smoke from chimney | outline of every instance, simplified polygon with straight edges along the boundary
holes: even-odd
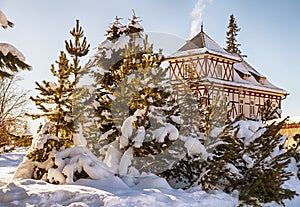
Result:
[[[200,30],[200,29],[202,22],[202,16],[204,11],[206,7],[206,0],[198,0],[193,9],[191,13],[190,14],[192,18],[192,20],[190,30],[190,37],[194,37]],[[209,3],[212,3],[212,0],[208,0]]]

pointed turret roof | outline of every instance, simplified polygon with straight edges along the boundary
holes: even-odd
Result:
[[[186,44],[184,45],[178,50],[175,53],[171,54],[169,58],[185,57],[186,56],[203,54],[207,53],[217,55],[231,59],[238,61],[240,61],[240,57],[227,52],[203,31],[203,26],[201,26],[201,31],[195,36],[191,39],[186,41]]]

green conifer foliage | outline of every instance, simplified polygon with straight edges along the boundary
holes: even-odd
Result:
[[[89,45],[87,45],[85,36],[82,42],[80,41],[83,37],[83,29],[79,26],[79,22],[77,19],[76,26],[70,33],[74,37],[74,41],[65,42],[68,54],[73,58],[73,62],[71,64],[65,52],[61,51],[58,62],[57,60],[57,69],[54,64],[52,64],[50,70],[53,76],[57,78],[56,82],[43,81],[42,83],[36,82],[37,88],[40,94],[35,97],[30,97],[30,98],[42,112],[38,114],[29,114],[34,119],[44,117],[54,123],[56,127],[55,135],[65,141],[65,145],[68,146],[72,143],[72,135],[75,131],[74,120],[78,116],[74,112],[74,104],[79,98],[76,92],[76,87],[79,81],[79,76],[81,71],[81,67],[79,64],[79,59],[87,54],[89,50]]]
[[[187,153],[185,157],[176,163],[169,169],[159,175],[165,177],[173,187],[185,189],[194,186],[199,186],[204,190],[210,192],[216,190],[221,190],[227,193],[239,192],[240,205],[262,206],[265,203],[275,202],[283,206],[283,200],[287,199],[291,199],[296,195],[295,191],[283,187],[284,182],[290,179],[292,173],[287,171],[293,149],[287,150],[283,145],[285,138],[278,133],[285,121],[285,120],[277,124],[274,123],[268,126],[258,122],[244,123],[245,121],[239,121],[240,117],[237,117],[236,120],[228,121],[222,112],[226,113],[226,104],[220,101],[214,101],[208,106],[200,106],[199,113],[200,124],[198,133],[195,131],[186,133],[196,138],[202,143],[205,148],[204,153],[192,154]],[[249,124],[253,126],[259,126],[251,137],[241,137],[246,128],[239,129],[244,124]],[[297,161],[297,155],[293,152],[293,156]]]
[[[120,135],[119,130],[117,130],[113,119],[111,116],[111,104],[114,98],[114,93],[124,78],[139,68],[146,68],[151,61],[146,61],[146,59],[143,55],[152,53],[152,46],[148,42],[147,36],[145,36],[143,40],[140,33],[131,33],[132,29],[130,31],[119,23],[120,18],[116,17],[116,20],[106,32],[107,39],[104,43],[99,45],[98,52],[95,57],[90,63],[90,67],[97,66],[94,72],[94,76],[97,87],[96,94],[96,100],[94,105],[96,106],[96,116],[98,119],[98,125],[102,135],[109,131],[110,131],[109,135],[107,134],[106,138],[108,142],[112,142]],[[128,38],[129,40],[125,47],[115,48],[113,47],[120,42],[127,40]],[[143,44],[137,44],[135,40],[143,41]],[[104,72],[100,73],[97,71],[100,67]],[[161,61],[155,62],[158,60],[151,60],[159,65]],[[136,18],[134,14],[133,18],[135,23],[137,23]],[[108,56],[107,50],[111,51]],[[134,27],[134,24],[129,24],[133,27]],[[109,35],[112,33],[117,35]],[[141,33],[144,30],[140,30]],[[135,60],[137,61],[130,61]]]
[[[53,64],[50,69],[53,75],[57,78],[57,82],[53,83],[48,81],[43,81],[42,84],[36,82],[37,87],[36,90],[38,90],[40,95],[38,95],[35,97],[29,97],[35,104],[43,113],[37,114],[29,114],[34,119],[42,117],[45,117],[52,122],[55,123],[56,128],[55,135],[65,140],[69,145],[72,141],[72,134],[74,130],[73,126],[72,115],[72,100],[74,88],[74,82],[70,80],[72,73],[72,69],[67,58],[65,53],[61,52],[59,59],[57,62],[58,68],[57,70]]]
[[[238,43],[237,44],[236,36],[237,36],[240,29],[238,26],[233,14],[231,16],[230,14],[229,24],[227,28],[228,28],[228,31],[226,33],[226,43],[227,45],[225,49],[227,52],[238,55],[242,57],[246,57],[246,55],[242,55],[242,53],[240,49],[238,48],[242,45]]]
[[[159,128],[163,133],[163,130],[169,130],[177,127],[176,123],[170,118],[176,115],[177,107],[175,102],[171,97],[171,92],[166,75],[167,71],[159,67],[163,59],[162,55],[153,52],[153,45],[149,44],[148,40],[148,36],[143,34],[143,28],[139,23],[138,17],[134,14],[126,27],[115,22],[114,27],[122,28],[123,33],[116,39],[109,38],[99,45],[98,52],[93,62],[102,70],[98,79],[95,75],[97,84],[96,113],[98,120],[98,125],[102,135],[99,141],[105,145],[103,149],[114,146],[125,158],[130,152],[133,158],[132,161],[132,166],[147,172],[157,172],[161,166],[154,165],[157,160],[149,158],[159,154],[168,149],[175,139],[167,133],[159,138],[155,137]],[[131,133],[127,133],[126,129],[130,129]],[[124,171],[118,171],[122,174],[128,172]],[[129,123],[129,127],[125,126]],[[97,74],[97,67],[95,71]]]
[[[233,145],[232,138],[235,128],[232,126],[234,122],[229,122],[227,119],[227,105],[225,99],[220,99],[218,95],[209,106],[207,106],[201,102],[198,103],[199,108],[194,108],[194,112],[192,112],[191,119],[186,123],[194,123],[190,125],[183,124],[182,128],[179,132],[184,132],[184,136],[196,138],[202,145],[206,149],[201,152],[191,154],[187,152],[184,158],[177,162],[168,170],[162,173],[161,176],[165,177],[173,187],[187,189],[187,188],[200,185],[203,190],[209,190],[222,189],[220,181],[220,178],[230,177],[230,172],[225,168],[231,155],[235,154],[236,152],[229,154],[225,149],[230,149]],[[184,105],[192,101],[184,101]],[[193,130],[192,126],[197,126],[197,128]],[[182,106],[180,109],[187,107]]]
[[[292,142],[292,144],[290,144],[287,146],[291,153],[291,155],[295,162],[296,167],[298,168],[297,172],[297,176],[299,180],[300,178],[300,154],[299,150],[300,142],[300,134],[295,134],[293,137],[289,137],[287,140],[287,142]]]
[[[283,199],[291,199],[296,195],[295,191],[283,187],[284,182],[290,179],[292,172],[287,172],[286,169],[290,162],[290,150],[285,150],[283,145],[284,141],[283,137],[278,133],[285,121],[285,120],[277,124],[273,123],[265,128],[263,133],[245,147],[243,154],[249,156],[253,161],[250,166],[242,166],[245,171],[240,171],[243,175],[239,182],[240,197],[239,197],[243,204],[259,206],[264,203],[268,203],[273,201],[284,206]],[[240,169],[241,165],[236,167]]]
[[[113,41],[118,39],[124,32],[125,27],[122,24],[121,26],[120,20],[123,18],[121,18],[117,16],[116,15],[114,23],[112,23],[110,27],[106,30],[106,34],[105,35],[107,39],[108,40]]]
[[[0,54],[0,77],[9,77],[20,70],[31,70],[31,66],[26,63],[23,61],[22,61],[14,55],[10,53],[9,53],[6,55],[4,55],[1,51]],[[6,70],[8,69],[9,71]]]
[[[31,172],[30,179],[43,180],[47,181],[47,175],[49,167],[52,167],[54,164],[53,153],[56,152],[60,151],[64,149],[66,145],[65,141],[61,139],[59,139],[53,134],[56,134],[57,128],[57,127],[52,124],[52,123],[48,121],[42,127],[38,133],[37,137],[34,139],[31,147],[26,155],[27,159],[34,162],[35,164],[31,166],[33,168],[31,169],[24,169]],[[37,147],[37,145],[39,145],[42,144],[42,146]]]

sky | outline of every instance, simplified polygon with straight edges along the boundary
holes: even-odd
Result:
[[[116,16],[122,17],[121,22],[126,25],[134,10],[137,16],[141,17],[145,32],[154,35],[153,43],[164,50],[166,54],[173,52],[181,46],[185,40],[190,39],[192,35],[200,31],[200,24],[203,22],[205,32],[221,46],[225,48],[226,34],[230,14],[234,14],[238,25],[241,29],[238,34],[237,39],[240,44],[242,53],[247,55],[246,61],[277,86],[286,90],[291,94],[282,102],[283,116],[299,116],[300,92],[299,88],[300,68],[298,61],[300,57],[300,41],[299,37],[300,31],[300,1],[296,0],[173,0],[112,0],[108,1],[100,0],[51,0],[46,1],[30,0],[0,0],[0,9],[6,14],[7,18],[15,24],[14,28],[0,31],[1,42],[7,42],[18,48],[26,56],[26,62],[32,66],[32,70],[19,73],[23,80],[20,84],[22,88],[30,90],[29,95],[36,93],[34,81],[53,80],[49,67],[58,59],[60,51],[64,49],[64,41],[72,38],[69,32],[75,25],[75,20],[79,19],[91,48],[86,60],[93,55],[98,44],[104,40],[105,31]]]

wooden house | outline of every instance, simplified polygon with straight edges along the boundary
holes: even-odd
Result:
[[[231,117],[235,117],[239,114],[243,114],[246,118],[259,119],[261,109],[267,100],[271,101],[273,108],[280,112],[281,106],[281,101],[286,98],[288,92],[272,84],[266,77],[262,75],[241,57],[228,53],[203,31],[203,25],[200,32],[196,36],[189,40],[178,50],[169,56],[166,61],[169,63],[170,73],[169,75],[171,82],[182,81],[190,84],[190,88],[195,92],[197,98],[202,98],[208,105],[217,94],[226,97]]]

